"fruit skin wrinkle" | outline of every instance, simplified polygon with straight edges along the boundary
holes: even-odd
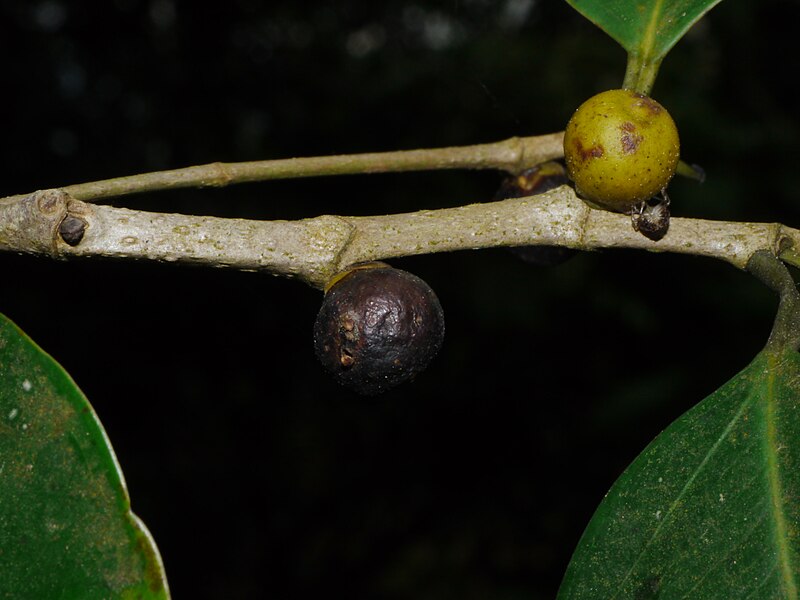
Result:
[[[630,214],[638,204],[662,193],[675,173],[679,161],[680,147],[677,127],[666,109],[653,99],[630,90],[619,89],[602,92],[588,99],[575,111],[565,130],[564,153],[568,175],[574,181],[577,193],[592,204],[612,211]]]

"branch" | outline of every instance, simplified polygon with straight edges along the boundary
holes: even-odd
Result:
[[[539,195],[460,207],[384,216],[360,217],[321,216],[297,221],[260,221],[155,213],[85,203],[75,199],[62,190],[44,190],[20,199],[0,199],[0,250],[46,255],[56,258],[99,256],[195,264],[263,272],[298,279],[320,289],[333,275],[353,263],[429,253],[502,246],[554,245],[586,250],[605,248],[635,248],[659,252],[674,252],[719,258],[743,270],[755,252],[765,250],[776,255],[800,246],[800,231],[778,224],[744,223],[673,218],[667,235],[656,243],[633,231],[629,216],[589,208],[567,185]]]
[[[172,170],[148,173],[62,187],[63,191],[80,200],[95,201],[132,194],[162,190],[195,187],[223,187],[231,184],[257,181],[330,175],[456,169],[494,169],[516,174],[532,166],[563,155],[563,132],[532,137],[515,137],[500,142],[458,147],[287,159],[234,163],[215,163]],[[18,200],[26,195],[8,196],[7,200]]]

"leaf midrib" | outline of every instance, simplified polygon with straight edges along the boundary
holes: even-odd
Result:
[[[664,0],[656,0],[648,22],[643,33],[641,42],[639,55],[645,60],[653,60],[653,50],[656,44],[656,35],[663,10]]]
[[[776,408],[775,378],[777,370],[781,367],[777,357],[770,355],[768,361],[768,371],[765,418],[766,422],[765,451],[767,462],[767,475],[769,484],[770,502],[775,526],[773,528],[782,578],[784,582],[788,600],[798,600],[798,588],[792,564],[791,550],[788,543],[788,528],[782,500],[783,492],[778,454],[779,448]]]

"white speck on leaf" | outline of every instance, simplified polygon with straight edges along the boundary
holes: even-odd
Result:
[[[48,532],[53,533],[54,533],[63,528],[61,525],[56,522],[52,520],[48,520],[45,525]]]
[[[723,494],[721,492],[719,495],[719,502],[722,503],[725,501],[725,498]]]
[[[27,379],[25,379],[22,383],[22,387],[24,391],[29,392],[27,391],[31,391],[32,387],[32,383]]]
[[[11,420],[15,419],[18,416],[19,412],[17,408],[12,408],[8,415],[8,419]]]
[[[661,510],[657,510],[655,514],[655,516],[656,520],[660,520],[662,512]]]

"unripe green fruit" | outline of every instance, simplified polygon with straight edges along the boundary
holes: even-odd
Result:
[[[600,93],[587,100],[574,113],[566,128],[564,140],[564,152],[568,174],[575,183],[576,191],[588,201],[617,212],[630,213],[634,206],[655,196],[665,188],[676,171],[679,158],[679,138],[676,126],[666,109],[653,99],[629,90],[617,89]]]

